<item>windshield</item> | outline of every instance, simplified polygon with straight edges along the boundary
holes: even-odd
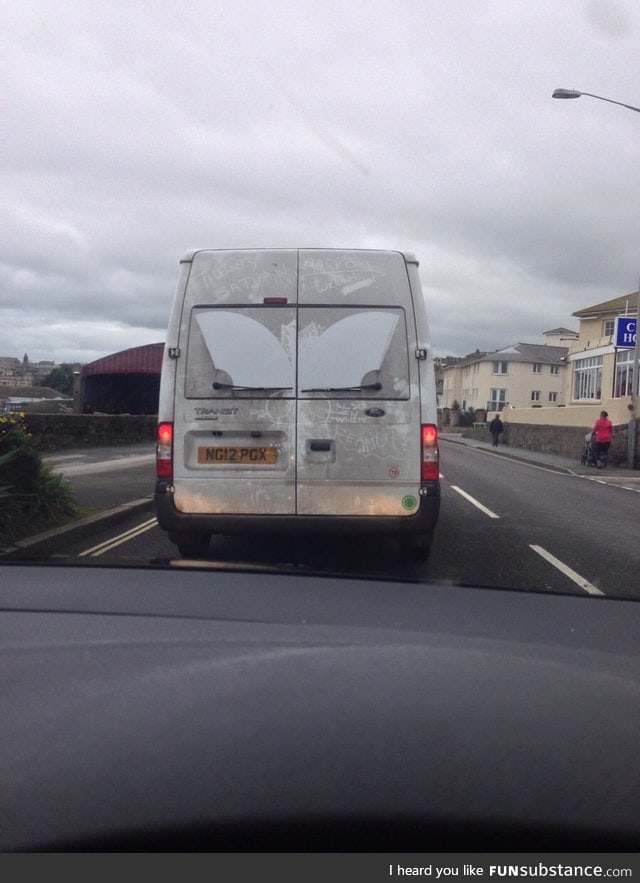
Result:
[[[275,570],[403,579],[425,587],[441,583],[601,598],[637,598],[640,465],[637,322],[639,166],[637,54],[640,12],[634,3],[519,3],[449,0],[324,4],[276,2],[177,5],[56,3],[44,0],[8,10],[4,270],[0,327],[0,562],[154,568]]]
[[[640,107],[638,0],[39,0],[4,3],[3,176],[0,321],[0,852],[207,853],[210,883],[447,879],[623,878],[632,883],[640,834],[640,364],[639,309]]]

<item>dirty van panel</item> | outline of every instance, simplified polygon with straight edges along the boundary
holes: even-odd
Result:
[[[297,250],[248,250],[244,251],[206,250],[196,252],[192,260],[187,289],[188,304],[202,303],[217,304],[253,304],[264,303],[264,298],[286,298],[288,303],[296,303],[298,283],[297,274]]]
[[[300,401],[298,419],[298,513],[313,515],[410,515],[415,513],[419,500],[419,454],[418,433],[414,431],[413,403],[405,401],[324,401]]]
[[[374,304],[395,305],[410,300],[410,295],[407,272],[404,256],[398,252],[390,252],[321,250],[301,250],[299,258],[299,304]]]
[[[282,399],[246,400],[185,400],[176,404],[176,417],[186,427],[181,442],[174,455],[174,503],[178,511],[186,513],[295,514],[295,401]]]

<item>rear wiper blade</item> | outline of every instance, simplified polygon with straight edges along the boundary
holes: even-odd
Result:
[[[376,383],[355,386],[339,387],[331,387],[315,388],[303,389],[302,392],[339,392],[371,390],[378,391],[382,389],[382,383],[378,382],[374,382]]]
[[[289,390],[294,387],[288,386],[247,386],[232,384],[221,383],[216,381],[212,385],[214,389],[226,389],[249,390],[263,391],[284,390]]]

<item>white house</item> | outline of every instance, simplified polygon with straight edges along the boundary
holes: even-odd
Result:
[[[462,409],[501,411],[508,405],[519,408],[550,406],[555,407],[565,404],[564,379],[567,365],[568,343],[577,340],[577,333],[563,328],[544,332],[545,344],[517,343],[492,352],[477,351],[443,369],[443,408],[452,408],[456,402]]]

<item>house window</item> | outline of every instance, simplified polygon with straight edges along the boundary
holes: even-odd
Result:
[[[615,366],[613,397],[618,398],[632,395],[632,388],[633,364],[634,350],[630,349],[625,351],[623,350],[617,352]]]
[[[501,374],[506,375],[508,371],[508,363],[505,361],[493,361],[492,366],[492,374]]]
[[[542,367],[541,363],[533,363],[533,373],[536,374],[541,374],[542,372]]]
[[[577,360],[574,364],[574,373],[573,396],[573,400],[595,400],[601,398],[602,356],[598,356]]]
[[[537,390],[535,390],[531,392],[531,401],[534,402],[540,402],[541,392]]]
[[[608,319],[603,321],[602,326],[602,336],[607,337],[612,337],[615,331],[615,319]]]
[[[555,376],[559,375],[559,366],[557,365],[550,365],[550,374]]]
[[[548,397],[549,404],[550,403],[557,403],[558,393],[556,392],[549,392]]]
[[[506,403],[506,397],[507,389],[498,389],[492,388],[490,391],[490,399],[487,403],[487,410],[492,411],[501,411],[504,407]]]

